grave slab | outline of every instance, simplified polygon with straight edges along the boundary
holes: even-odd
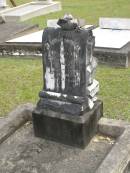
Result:
[[[101,17],[99,20],[99,24],[100,28],[105,29],[107,28],[108,29],[124,30],[130,30],[130,19],[128,18],[105,18]]]
[[[94,54],[97,58],[99,62],[99,63],[109,65],[111,66],[122,67],[128,68],[130,65],[130,39],[129,35],[130,31],[130,19],[124,18],[100,18],[99,21],[99,27],[101,28],[97,28],[94,32],[96,31],[98,33],[94,33],[96,34],[97,43],[95,47]]]
[[[7,22],[14,21],[12,22],[17,21],[24,21],[28,19],[42,15],[49,14],[47,13],[55,12],[61,10],[61,3],[56,1],[49,2],[47,1],[35,1],[33,2],[32,2],[22,5],[12,8],[9,9],[0,13],[1,14],[4,16]]]
[[[98,60],[100,64],[104,64],[112,66],[127,68],[130,66],[130,39],[129,34],[130,36],[130,32],[128,29],[127,31],[121,30],[113,30],[96,28],[96,29],[93,30],[93,32],[95,36],[95,41],[94,56],[97,57]],[[8,54],[14,54],[17,52],[18,55],[20,53],[18,52],[23,52],[23,54],[30,55],[34,55],[36,51],[38,55],[41,55],[41,39],[43,31],[41,29],[41,31],[20,37],[15,39],[9,40],[3,45],[1,45],[1,50],[2,50],[2,47],[4,51],[6,54],[5,47],[8,51],[9,49]]]
[[[33,32],[39,30],[39,29],[38,25],[31,25],[23,23],[9,22],[5,22],[7,23],[0,24],[0,33],[3,33],[1,34],[0,35],[0,43],[2,43],[12,38],[18,37],[22,35],[27,34],[31,32]]]
[[[122,68],[126,68],[130,67],[130,42],[128,43],[120,49],[116,49],[110,48],[112,49],[106,48],[97,48],[95,47],[94,51],[94,55],[98,60],[99,64],[102,64],[114,67]]]
[[[39,30],[41,31],[34,32],[30,34],[19,37],[9,40],[8,40],[4,43],[0,44],[0,55],[21,55],[32,56],[37,55],[35,56],[39,56],[43,55],[40,53],[42,52],[41,47],[43,46],[41,46],[43,30]],[[86,29],[94,26],[90,25],[86,25],[85,27]],[[52,25],[51,21],[48,21],[48,26],[52,26]],[[55,23],[54,21],[53,19],[53,23]],[[57,22],[57,19],[56,20]]]
[[[42,139],[34,137],[33,134],[32,126],[29,122],[20,129],[3,143],[0,148],[0,153],[1,157],[0,161],[0,171],[4,173],[9,172],[7,173],[15,172],[13,173],[28,172],[33,172],[42,173],[40,172],[49,173],[58,173],[62,172],[67,173],[84,173],[88,172],[91,173],[95,172],[95,171],[105,156],[109,151],[113,145],[111,142],[112,140],[108,142],[105,138],[101,140],[101,136],[95,136],[88,147],[84,150],[76,149],[78,148],[73,148],[53,142],[52,142]]]
[[[130,30],[118,30],[106,29],[96,28],[93,32],[95,36],[96,40],[96,41],[94,52],[94,56],[99,60],[97,61],[101,64],[109,65],[110,66],[128,68],[130,65],[130,39],[129,34],[130,36]]]
[[[0,126],[0,156],[1,154],[0,163],[0,172],[4,173],[8,172],[9,173],[36,172],[39,173],[43,172],[48,173],[83,173],[89,172],[90,173],[129,173],[130,169],[129,165],[130,159],[129,155],[130,149],[130,123],[119,120],[114,120],[103,118],[99,121],[98,128],[98,134],[95,135],[88,146],[84,149],[81,149],[61,144],[43,139],[34,137],[31,119],[31,114],[34,108],[34,106],[30,103],[19,106],[10,113],[7,117],[7,119],[3,126]]]
[[[42,38],[43,30],[39,30],[41,31],[34,32],[27,35],[26,35],[19,37],[9,40],[6,41],[6,43],[11,43],[9,44],[13,43],[12,44],[14,43],[17,44],[17,43],[21,44],[25,43],[23,44],[38,44],[36,43],[41,44],[42,42]],[[47,27],[60,27],[56,24],[58,20],[59,19],[54,19],[56,20],[48,20],[47,23]],[[83,28],[87,29],[93,27],[93,25],[85,25],[85,27]]]
[[[96,28],[93,32],[95,36],[96,41],[95,44],[94,55],[98,60],[99,63],[111,66],[122,67],[128,68],[130,65],[130,30],[120,30],[106,29]]]
[[[5,7],[0,7],[0,13],[7,12],[5,11],[11,9],[7,6]]]
[[[130,42],[130,30],[119,30],[107,29],[97,28],[93,30],[93,33],[95,37],[95,47],[98,48],[107,48],[116,49],[120,49],[124,46],[129,42]]]
[[[23,44],[21,43],[27,44],[31,43],[31,44],[35,43],[33,44],[40,43],[41,45],[42,41],[42,38],[43,30],[39,30],[41,31],[34,32],[20,37],[6,41],[8,43],[18,43]]]
[[[130,40],[130,31],[118,30],[116,30],[104,29],[97,28],[93,30],[93,33],[95,37],[95,47],[100,48],[108,48],[119,49],[126,45]],[[42,38],[43,30],[36,32],[25,36],[10,40],[7,41],[7,43],[40,43],[42,42]]]

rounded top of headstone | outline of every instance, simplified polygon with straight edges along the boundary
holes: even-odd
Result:
[[[76,22],[71,14],[65,14],[63,18],[58,20],[57,24],[64,30],[74,30],[79,27],[77,22]]]

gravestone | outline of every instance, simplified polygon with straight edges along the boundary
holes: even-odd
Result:
[[[75,146],[81,147],[85,147],[86,145],[94,134],[97,128],[97,122],[102,115],[102,103],[98,101],[96,95],[99,89],[99,83],[94,79],[94,75],[97,63],[93,55],[93,51],[95,40],[92,34],[92,29],[81,29],[78,24],[73,22],[71,14],[62,19],[59,19],[58,24],[61,28],[46,28],[43,33],[42,45],[43,49],[43,57],[44,85],[43,90],[39,93],[40,99],[38,103],[36,108],[33,113],[33,122],[35,135],[41,137],[57,141],[63,143]]]
[[[93,33],[96,39],[95,42],[96,42],[94,52],[94,56],[96,56],[99,62],[99,63],[104,64],[111,65],[109,66],[123,67],[128,68],[130,65],[130,19],[124,18],[105,18],[101,17],[99,20],[99,27],[93,30]]]

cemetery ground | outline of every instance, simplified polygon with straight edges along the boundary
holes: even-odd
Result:
[[[38,93],[42,88],[42,81],[41,77],[42,71],[42,63],[41,58],[30,58],[26,57],[22,58],[17,58],[8,57],[4,58],[0,58],[0,114],[1,116],[5,115],[13,109],[13,108],[22,103],[31,102],[36,103],[38,99]],[[130,122],[130,89],[129,91],[130,85],[130,68],[126,69],[122,69],[103,66],[99,66],[97,71],[96,74],[96,78],[100,83],[100,90],[99,97],[102,101],[103,99],[104,107],[104,116],[107,117],[112,118],[129,120]]]
[[[69,106],[65,109],[66,113],[57,112],[57,107],[54,112],[53,109],[47,110],[41,109],[39,103],[39,107],[34,108],[38,100],[38,94],[43,86],[43,74],[42,58],[37,56],[33,57],[25,56],[1,56],[0,59],[0,138],[0,172],[16,173],[17,172],[47,172],[58,173],[62,172],[71,173],[84,173],[88,172],[91,173],[97,172],[98,173],[126,173],[130,172],[130,90],[130,68],[125,69],[110,67],[102,65],[98,65],[95,78],[100,84],[100,90],[98,98],[102,100],[104,105],[103,117],[97,123],[97,119],[102,115],[102,107],[101,102],[97,101],[92,111],[87,111],[81,116],[73,116],[68,113],[68,108],[74,108]],[[101,0],[63,0],[62,3],[63,7],[63,11],[32,19],[26,22],[34,24],[38,23],[42,29],[45,27],[47,19],[58,18],[66,12],[69,12],[76,17],[78,16],[87,19],[88,24],[98,24],[98,19],[100,16],[129,17],[129,6],[128,1],[119,0],[117,4],[114,0],[110,0],[109,3]],[[79,147],[84,145],[95,130],[97,128],[97,132],[92,139],[88,146],[83,149],[70,146],[63,144],[75,144],[81,144]],[[44,139],[38,138],[37,127],[42,133],[42,137],[46,137]],[[28,2],[31,0],[19,0],[21,1],[16,0],[17,4]],[[82,80],[82,82],[88,85],[86,81]],[[117,120],[112,120],[108,118],[114,118]],[[129,122],[121,121],[122,120],[128,120]],[[47,140],[52,138],[55,141]],[[82,85],[78,91],[80,93]],[[44,100],[43,108],[46,102]],[[90,59],[91,55],[86,58]],[[85,70],[83,75],[86,76]],[[49,100],[48,95],[46,101]],[[77,96],[73,98],[77,100]],[[85,61],[85,56],[82,57]],[[60,103],[58,108],[61,108]],[[77,91],[73,93],[76,95]],[[43,53],[44,57],[47,56]],[[67,102],[68,97],[65,101]],[[9,111],[10,113],[6,116]]]
[[[42,86],[41,79],[42,68],[41,59],[29,59],[28,57],[24,58],[15,58],[10,57],[6,58],[0,58],[0,115],[2,116],[8,113],[12,109],[19,104],[29,102],[37,103],[36,102],[38,99],[38,93]],[[97,73],[97,79],[100,83],[100,90],[99,97],[103,100],[104,104],[104,116],[106,117],[120,119],[130,120],[130,89],[129,91],[130,85],[130,69],[119,69],[103,66],[99,66]],[[41,28],[46,27],[46,20],[49,19],[58,18],[62,16],[67,12],[69,12],[76,17],[80,17],[86,19],[88,24],[93,24],[97,25],[98,23],[99,17],[103,16],[112,17],[125,17],[130,18],[129,5],[129,0],[121,0],[117,1],[113,0],[108,1],[96,0],[90,1],[92,0],[62,0],[62,6],[63,10],[59,12],[53,13],[47,15],[34,18],[25,22],[34,24],[38,23]],[[24,3],[30,2],[32,0],[19,0],[21,1],[16,0],[17,5]]]
[[[50,19],[62,17],[66,12],[70,13],[74,16],[78,18],[80,18],[79,17],[87,20],[85,21],[89,24],[93,24],[98,25],[99,16],[100,17],[123,17],[128,18],[130,17],[129,0],[117,0],[119,1],[111,0],[108,1],[98,0],[60,0],[62,4],[62,10],[58,12],[52,13],[46,15],[33,18],[28,21],[31,23],[37,23],[42,28],[46,26],[46,23],[47,19]],[[33,0],[15,0],[15,1],[17,5],[21,5],[21,4],[30,2]]]

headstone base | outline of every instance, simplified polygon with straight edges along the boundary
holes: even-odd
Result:
[[[98,100],[98,101],[95,102],[95,105],[92,110],[83,114],[82,116],[66,114],[46,109],[38,109],[36,108],[33,112],[32,117],[33,115],[33,123],[35,136],[55,141],[61,143],[81,148],[85,148],[85,147],[90,141],[92,137],[93,137],[97,130],[97,125],[98,121],[103,114],[103,106],[102,102]]]

